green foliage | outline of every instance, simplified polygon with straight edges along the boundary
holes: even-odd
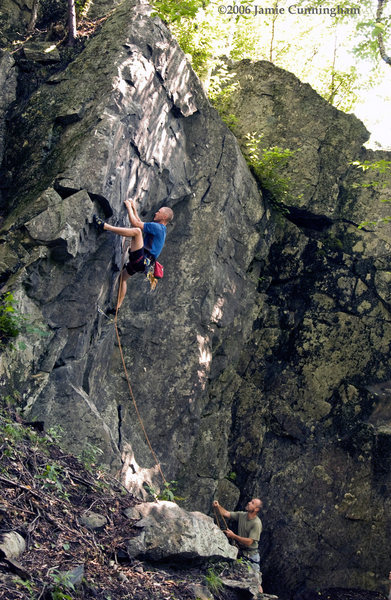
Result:
[[[319,78],[320,82],[315,86],[317,91],[329,102],[334,106],[345,112],[352,111],[359,98],[358,94],[362,87],[362,83],[359,79],[359,74],[357,68],[352,66],[347,70],[340,70],[333,67],[325,69],[319,73]]]
[[[6,444],[2,452],[4,457],[9,458],[12,460],[23,460],[23,444],[27,443],[35,447],[45,448],[47,441],[46,437],[40,435],[34,428],[25,426],[11,418],[9,414],[9,408],[10,404],[8,400],[9,395],[2,399],[5,400],[5,407],[0,409],[0,436]],[[2,469],[2,473],[6,473],[6,469]]]
[[[358,229],[363,229],[369,227],[375,227],[381,224],[386,224],[391,222],[391,216],[387,216],[377,220],[362,221],[358,226]]]
[[[391,167],[391,162],[384,159],[380,159],[375,161],[369,161],[367,160],[363,162],[358,161],[354,161],[349,164],[351,164],[364,172],[370,171],[379,175],[383,175],[388,173]],[[371,180],[371,181],[354,185],[353,187],[380,189],[386,188],[389,184],[388,178],[386,181],[375,178]],[[367,220],[362,222],[358,225],[358,229],[362,229],[368,227],[373,227],[391,222],[391,216],[387,216],[376,220]],[[382,203],[391,203],[391,198],[381,200]]]
[[[218,596],[222,590],[223,586],[223,584],[222,580],[218,574],[212,569],[214,568],[209,568],[205,577],[206,585],[213,595],[217,595]]]
[[[78,457],[81,462],[88,472],[92,472],[93,468],[97,466],[97,458],[103,454],[103,450],[97,446],[87,442],[83,445],[83,449],[81,453]]]
[[[167,0],[156,4],[162,17],[166,21],[184,52],[191,57],[192,66],[203,82],[208,85],[209,76],[223,56],[230,59],[270,60],[276,65],[293,72],[304,82],[308,82],[326,99],[341,110],[351,111],[367,89],[382,77],[378,69],[369,74],[366,65],[357,64],[362,57],[348,59],[347,54],[355,45],[359,56],[361,50],[372,41],[372,45],[368,54],[377,61],[379,57],[377,34],[381,30],[387,47],[390,16],[381,15],[381,23],[377,21],[373,0],[354,1],[342,0],[337,5],[349,13],[331,15],[337,9],[333,0],[313,0],[310,7],[321,11],[308,16],[289,14],[287,9],[293,5],[286,0],[278,0],[278,8],[285,11],[283,15],[264,14],[255,16],[255,3],[250,0],[239,0],[230,6],[237,8],[237,14],[219,14],[217,3],[190,1],[190,11],[186,2],[171,2]],[[308,0],[298,0],[294,7],[308,8]],[[233,125],[231,117],[224,114],[224,120],[228,119],[229,126]],[[335,52],[329,40],[335,40]]]
[[[47,430],[47,434],[50,439],[55,443],[59,444],[61,441],[64,435],[64,429],[59,425],[55,425]]]
[[[206,78],[212,54],[212,47],[211,40],[207,26],[203,28],[190,20],[188,20],[185,27],[182,22],[173,24],[170,28],[178,43],[185,54],[191,59],[191,63],[194,70],[201,79]]]
[[[351,36],[350,40],[354,54],[361,59],[369,59],[377,63],[380,57],[379,50],[378,35],[381,34],[386,47],[390,40],[391,26],[391,17],[382,11],[381,19],[377,19],[377,2],[373,0],[360,0],[360,2],[348,0],[339,0],[338,7],[345,10],[348,9],[350,12],[349,18],[339,13],[334,19],[337,24],[343,22],[345,18],[355,19],[356,25],[356,31],[354,36]],[[310,6],[317,7],[325,7],[336,8],[336,3],[332,0],[313,0]],[[299,0],[298,4],[302,5],[306,5],[306,0]],[[357,11],[356,15],[352,14],[355,9]],[[386,4],[384,2],[384,10]]]
[[[228,72],[227,66],[220,60],[219,64],[211,76],[209,82],[208,94],[212,104],[218,111],[223,121],[224,121],[233,131],[238,120],[235,116],[229,109],[232,96],[239,87],[239,82],[231,81],[235,78],[236,73]]]
[[[289,160],[296,152],[276,146],[269,148],[261,148],[260,144],[263,136],[253,133],[246,136],[247,141],[246,144],[247,150],[245,154],[246,159],[254,175],[259,182],[262,188],[268,192],[271,200],[274,205],[281,210],[285,201],[290,200],[292,197],[290,189],[291,187],[290,179],[281,174],[281,170],[288,164]]]
[[[252,573],[252,569],[251,562],[242,557],[238,557],[235,562],[240,565],[242,565],[247,568],[248,572]]]
[[[17,577],[13,579],[13,581],[16,585],[21,587],[25,589],[29,595],[30,600],[35,600],[36,596],[36,593],[35,593],[33,584],[28,580],[24,580],[19,577]]]
[[[382,35],[386,44],[390,36],[390,27],[391,21],[390,17],[383,16],[382,22],[378,22],[375,18],[358,23],[357,27],[357,31],[361,38],[361,41],[357,43],[353,51],[359,57],[365,59],[369,59],[377,61],[379,57],[379,47],[378,38],[379,34]]]
[[[179,500],[183,500],[183,498],[176,496],[175,493],[177,486],[177,481],[172,480],[174,481],[168,482],[164,482],[163,490],[162,490],[158,496],[158,499],[163,500],[174,502]]]
[[[76,13],[77,17],[86,17],[89,9],[93,1],[94,0],[76,0],[75,3],[76,9]]]
[[[14,299],[12,294],[9,292],[2,296],[0,303],[0,340],[3,342],[18,336],[21,328],[22,320],[20,313],[18,313],[14,305]]]
[[[71,580],[71,576],[69,572],[65,572],[53,571],[50,576],[54,583],[54,585],[51,591],[52,600],[73,600],[73,596],[67,592],[76,592],[75,587]]]
[[[50,334],[42,329],[42,328],[32,325],[31,319],[22,314],[16,307],[14,297],[11,292],[6,292],[0,299],[0,348],[10,342],[10,340],[17,338],[20,333],[37,335],[44,337]],[[18,350],[26,350],[26,345],[22,342],[18,342]]]
[[[379,172],[377,173],[383,174],[387,172],[390,168],[391,162],[384,159],[373,161],[369,161],[367,160],[363,162],[358,161],[354,161],[349,163],[365,172],[369,170]]]
[[[175,493],[177,486],[177,481],[174,480],[169,482],[164,482],[163,488],[160,492],[153,487],[145,484],[146,491],[156,500],[161,500],[174,502],[183,500],[186,498],[177,496]]]
[[[158,490],[152,486],[146,483],[144,483],[143,486],[149,495],[156,501],[158,497]]]
[[[63,485],[62,480],[64,477],[63,468],[59,465],[54,463],[52,464],[47,464],[43,470],[36,477],[43,482],[43,487],[52,491],[60,497],[68,500],[69,496]]]
[[[13,443],[18,442],[25,438],[25,432],[23,427],[18,423],[11,421],[5,423],[1,426],[1,430],[3,435],[6,440]]]
[[[189,19],[194,18],[199,9],[209,3],[204,0],[155,0],[152,4],[156,10],[156,14],[164,21],[168,24],[174,23],[182,19]]]

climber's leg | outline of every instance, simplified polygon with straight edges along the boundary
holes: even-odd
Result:
[[[145,272],[144,255],[144,246],[135,250],[131,250],[129,253],[129,259],[127,263],[124,267],[121,274],[119,291],[118,302],[118,308],[120,307],[126,294],[127,288],[127,280],[133,275],[138,272]],[[136,238],[132,238],[132,242]]]
[[[137,227],[133,227],[129,228],[112,226],[105,222],[98,216],[94,214],[93,219],[94,226],[98,229],[99,232],[108,231],[127,238],[131,238],[130,248],[128,261],[121,273],[119,285],[118,300],[118,309],[121,306],[127,291],[127,280],[133,275],[138,272],[144,272],[145,268],[144,261],[144,247],[143,234],[141,228]]]
[[[133,252],[143,247],[143,237],[141,228],[135,227],[129,228],[112,226],[107,223],[104,223],[103,230],[112,232],[118,235],[125,237],[132,237],[131,244],[131,251]]]
[[[126,268],[124,268],[121,273],[119,286],[118,297],[118,309],[120,308],[125,297],[127,290],[127,280],[132,276],[127,272]]]

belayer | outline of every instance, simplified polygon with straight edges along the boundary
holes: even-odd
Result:
[[[258,544],[262,530],[262,523],[258,515],[263,505],[262,500],[258,498],[254,498],[247,503],[244,511],[231,512],[222,507],[217,500],[213,502],[214,509],[223,517],[238,522],[238,534],[227,528],[223,531],[228,538],[236,541],[239,548],[239,555],[249,563],[257,578],[260,592],[263,593],[262,586],[262,575],[260,572],[260,556],[258,550]]]
[[[131,238],[131,242],[128,262],[125,264],[120,281],[120,287],[118,297],[118,309],[121,306],[127,291],[127,280],[133,275],[138,272],[144,272],[148,265],[155,262],[162,250],[165,242],[166,234],[166,226],[173,218],[174,214],[171,208],[167,207],[160,208],[155,214],[153,222],[142,222],[138,215],[134,200],[125,200],[124,202],[127,209],[129,220],[132,226],[131,228],[111,226],[94,214],[93,221],[98,231],[110,231],[118,235]]]

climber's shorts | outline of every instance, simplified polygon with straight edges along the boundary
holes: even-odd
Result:
[[[144,247],[135,251],[129,253],[129,259],[128,263],[124,267],[130,276],[131,276],[138,272],[144,272],[145,268],[145,264]]]

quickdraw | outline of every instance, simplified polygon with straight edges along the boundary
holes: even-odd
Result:
[[[158,280],[154,275],[154,264],[150,264],[146,272],[146,277],[148,280],[150,284],[150,291],[154,291],[156,287]],[[150,263],[149,259],[145,259],[148,260]]]
[[[145,269],[146,267],[145,273],[148,280],[150,284],[150,290],[153,291],[155,290],[157,283],[159,279],[163,278],[164,273],[164,269],[162,265],[155,259],[151,260],[149,257],[145,256],[144,259]]]

